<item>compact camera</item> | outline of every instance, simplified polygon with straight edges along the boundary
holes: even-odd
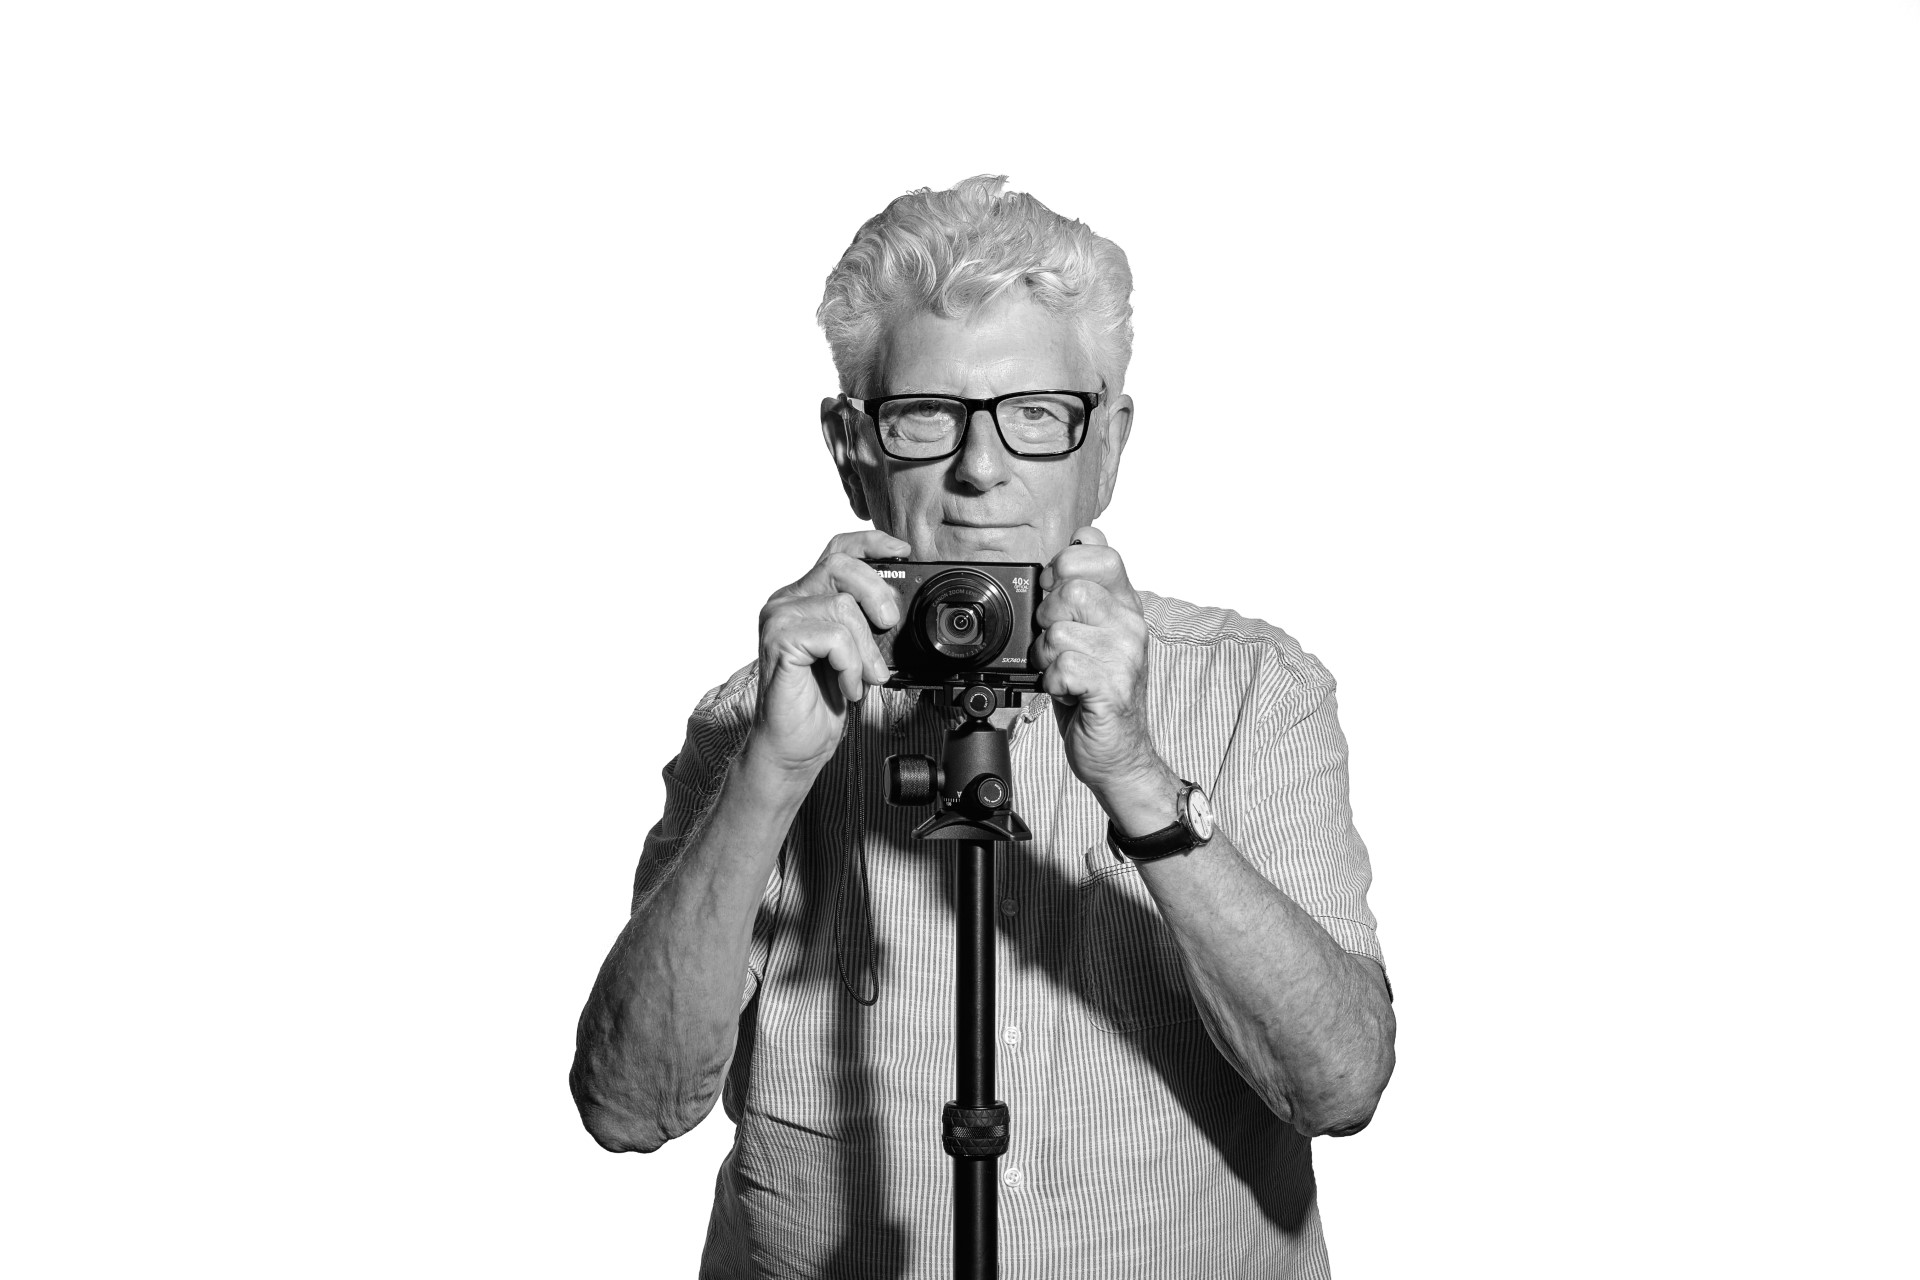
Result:
[[[1041,672],[1031,664],[1030,650],[1038,634],[1035,617],[1039,601],[1040,564],[991,562],[912,562],[898,558],[866,561],[902,596],[904,610],[900,624],[874,637],[892,672],[887,688],[942,688],[961,682],[1029,690],[1037,688]]]

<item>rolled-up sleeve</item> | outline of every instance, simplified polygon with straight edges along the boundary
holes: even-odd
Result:
[[[1227,752],[1213,799],[1220,821],[1252,865],[1318,921],[1341,948],[1384,964],[1374,918],[1365,898],[1372,879],[1368,852],[1353,823],[1348,791],[1348,746],[1337,719],[1334,678],[1311,656],[1275,653],[1264,666],[1254,695],[1254,717],[1244,719]]]
[[[750,665],[704,696],[688,720],[682,749],[662,771],[666,799],[661,818],[647,834],[635,877],[631,909],[636,911],[670,874],[684,852],[704,828],[717,801],[733,759],[745,741],[752,717],[756,687],[756,668]],[[749,952],[749,972],[741,997],[742,1008],[750,1001],[764,975],[770,952],[781,884],[784,856],[771,875],[756,916]]]

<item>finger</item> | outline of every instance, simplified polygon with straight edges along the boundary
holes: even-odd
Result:
[[[835,672],[841,694],[849,704],[861,702],[867,685],[863,675],[864,664],[852,633],[841,625],[827,629],[824,633],[827,639],[824,663]]]
[[[1122,612],[1119,602],[1107,588],[1097,582],[1080,577],[1063,581],[1057,589],[1047,594],[1036,611],[1036,620],[1041,627],[1050,627],[1062,622],[1073,621],[1096,625],[1113,623]]]
[[[838,620],[797,615],[782,620],[782,624],[768,634],[769,660],[791,667],[829,667],[835,675],[834,681],[848,702],[859,702],[865,691],[864,662],[853,633]]]
[[[820,575],[822,593],[843,593],[854,601],[863,615],[860,625],[884,631],[898,624],[903,614],[903,604],[895,587],[880,577],[876,569],[864,560],[835,552],[824,558],[816,572]]]
[[[829,542],[822,557],[837,553],[859,558],[878,558],[908,556],[912,554],[911,543],[878,529],[842,533],[834,536]]]
[[[840,689],[849,703],[857,703],[863,700],[869,683],[866,677],[866,662],[853,638],[854,633],[842,628],[844,643],[836,643],[829,657],[829,662],[838,674]]]
[[[1048,628],[1035,643],[1035,660],[1042,670],[1052,669],[1066,653],[1077,653],[1103,662],[1112,656],[1111,636],[1101,629],[1070,621],[1058,623]]]
[[[1046,590],[1051,590],[1061,582],[1076,578],[1087,578],[1129,595],[1131,591],[1123,562],[1118,553],[1103,545],[1081,545],[1064,548],[1042,572],[1042,586]]]
[[[864,560],[844,552],[829,550],[809,573],[781,594],[792,596],[828,596],[844,592],[857,602],[865,616],[863,624],[884,631],[898,624],[903,608],[898,591],[879,576],[875,568]]]
[[[867,684],[884,685],[891,675],[889,665],[881,654],[869,622],[868,613],[852,594],[843,591],[830,598],[835,616],[852,638],[860,659],[862,671]]]
[[[1080,527],[1074,534],[1071,542],[1082,545],[1093,545],[1105,547],[1109,544],[1104,534],[1093,525]]]
[[[817,594],[819,589],[809,590],[808,585],[821,566],[833,557],[844,556],[852,559],[897,557],[911,555],[911,544],[877,529],[839,533],[831,539],[808,574],[775,592],[775,596],[793,594]]]
[[[849,593],[835,593],[830,595],[813,595],[778,598],[763,610],[762,628],[775,636],[787,630],[822,624],[840,627],[847,633],[865,682],[878,685],[886,682],[891,672],[879,649],[864,611]]]
[[[1053,663],[1048,666],[1041,679],[1041,689],[1057,699],[1076,701],[1094,688],[1092,677],[1099,665],[1086,655],[1075,651],[1059,653]]]

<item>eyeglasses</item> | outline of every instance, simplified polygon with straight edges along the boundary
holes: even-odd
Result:
[[[1072,453],[1083,444],[1093,410],[1103,402],[1104,392],[1041,390],[1018,392],[986,399],[911,394],[865,400],[849,397],[849,404],[874,419],[882,449],[892,458],[913,461],[937,460],[957,454],[964,446],[973,413],[988,412],[1008,453],[1025,458],[1050,458]]]

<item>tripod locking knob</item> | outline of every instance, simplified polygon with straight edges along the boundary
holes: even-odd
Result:
[[[974,781],[966,798],[974,808],[989,814],[998,811],[1008,803],[1009,790],[1005,780],[992,773],[982,775]]]
[[[895,806],[922,806],[933,802],[939,794],[940,770],[935,761],[928,757],[915,755],[889,756],[887,763],[887,801]]]
[[[985,721],[998,707],[1000,703],[993,689],[983,685],[973,685],[961,692],[957,700],[958,704],[967,716]]]

